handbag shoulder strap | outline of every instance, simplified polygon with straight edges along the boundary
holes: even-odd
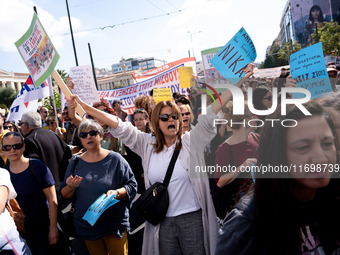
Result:
[[[171,160],[169,164],[165,178],[163,182],[163,186],[167,187],[169,183],[173,172],[174,166],[179,154],[180,150],[175,150],[172,156]]]
[[[79,155],[76,155],[73,166],[71,172],[72,176],[74,177],[75,168],[79,161],[80,157]]]

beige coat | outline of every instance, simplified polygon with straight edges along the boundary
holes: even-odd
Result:
[[[218,223],[210,193],[209,182],[206,173],[195,172],[195,166],[205,166],[204,155],[204,148],[212,139],[217,134],[213,126],[213,119],[218,118],[208,106],[207,111],[207,115],[203,115],[199,116],[199,121],[195,128],[190,132],[186,132],[182,137],[182,148],[179,155],[179,159],[184,169],[187,169],[188,173],[190,179],[202,210],[202,217],[204,232],[204,244],[207,255],[214,254],[216,244],[218,235]],[[145,189],[151,187],[148,176],[149,162],[150,157],[154,150],[153,144],[157,141],[151,134],[144,133],[140,131],[129,122],[123,122],[119,120],[118,128],[109,130],[113,136],[121,138],[124,144],[136,153],[141,156],[144,172]],[[146,221],[144,233],[143,246],[142,255],[159,255],[159,225],[154,226]],[[192,149],[190,151],[190,145]]]

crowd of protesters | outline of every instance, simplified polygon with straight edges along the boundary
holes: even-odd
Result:
[[[191,88],[187,94],[173,93],[173,100],[156,102],[151,95],[137,97],[134,102],[135,112],[129,116],[118,98],[111,103],[103,99],[91,105],[86,104],[76,95],[71,95],[64,110],[56,116],[45,107],[24,114],[18,124],[0,119],[1,166],[0,173],[0,223],[7,228],[0,227],[0,250],[12,250],[20,254],[110,254],[170,254],[340,254],[340,171],[338,162],[340,154],[340,93],[337,88],[339,73],[332,65],[327,68],[333,92],[303,105],[312,115],[305,115],[297,105],[287,105],[286,115],[281,115],[280,104],[271,115],[254,115],[250,109],[265,110],[271,109],[274,95],[281,99],[283,87],[297,87],[296,83],[290,75],[289,68],[283,68],[279,77],[272,79],[260,79],[252,77],[254,65],[250,63],[244,71],[245,75],[236,85],[244,92],[244,115],[236,115],[233,110],[235,106],[231,92],[227,90],[219,95],[222,105],[217,101],[207,101],[206,114],[201,114],[201,90],[197,87]],[[171,158],[175,150],[179,152],[168,188],[169,196],[169,206],[165,218],[155,226],[144,220],[134,208],[134,201],[154,183],[163,181]],[[62,242],[63,230],[58,204],[65,199],[74,199],[74,224],[78,239],[82,241],[85,248],[81,253],[68,242]],[[92,227],[83,217],[90,205],[103,193],[109,196],[113,194],[121,202],[104,211],[97,222]],[[19,235],[11,218],[5,208],[6,202],[15,196],[25,215],[26,237]],[[298,170],[276,174],[257,171],[242,172],[241,168],[250,169],[256,166],[269,166],[294,167]],[[222,172],[196,171],[197,167],[229,168]],[[280,124],[285,119],[298,121],[298,125],[289,127]],[[77,105],[82,106],[86,113],[82,119],[76,112]],[[313,167],[324,167],[322,172],[301,171]],[[252,106],[247,100],[249,87],[252,89]],[[224,119],[226,123],[215,125],[215,119]],[[72,91],[73,84],[70,79],[67,84]],[[265,119],[277,119],[281,121],[270,122]],[[250,123],[264,123],[264,125],[250,125]]]

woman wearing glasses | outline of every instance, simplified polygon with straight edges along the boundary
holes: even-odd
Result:
[[[188,132],[194,127],[191,123],[193,122],[193,116],[190,105],[186,104],[184,104],[179,106],[181,112],[183,123],[183,133]]]
[[[180,150],[168,188],[169,196],[169,205],[166,216],[161,223],[155,226],[147,222],[145,226],[142,254],[214,254],[218,226],[210,194],[209,182],[206,173],[192,171],[195,166],[204,166],[204,148],[216,134],[213,125],[214,118],[218,118],[216,114],[221,108],[220,103],[207,108],[207,115],[201,115],[195,129],[182,135],[182,117],[178,107],[173,101],[160,101],[153,110],[151,121],[154,134],[143,133],[127,122],[123,122],[116,117],[101,112],[83,102],[76,96],[71,96],[70,104],[76,107],[76,99],[87,113],[106,123],[112,128],[111,133],[116,137],[122,137],[124,143],[142,158],[144,173],[145,187],[149,188],[154,182],[163,182],[172,155],[175,150]],[[228,90],[221,96],[222,104],[228,102],[231,98],[231,94]],[[246,78],[251,76],[254,64],[245,70]],[[191,150],[192,154],[190,156],[190,146],[195,149]]]
[[[40,161],[36,159],[28,159],[23,156],[25,145],[22,136],[16,132],[8,132],[4,137],[2,141],[2,148],[9,163],[4,167],[10,172],[11,181],[17,193],[17,200],[25,215],[25,222],[26,240],[29,247],[33,254],[52,254],[56,249],[53,245],[57,243],[59,236],[57,225],[57,198],[55,188],[55,183],[52,175],[48,167]]]
[[[4,130],[8,130],[8,131],[12,132],[16,131],[14,132],[19,132],[17,127],[13,121],[5,121],[3,125]]]
[[[75,164],[76,156],[71,160],[65,175],[65,181],[61,183],[60,188],[62,198],[67,199],[75,198],[74,226],[79,237],[85,241],[88,250],[91,255],[122,254],[127,254],[127,232],[129,228],[129,209],[136,194],[137,184],[130,167],[120,154],[101,147],[101,141],[103,137],[104,131],[101,125],[94,120],[84,118],[79,126],[78,134],[86,151],[80,155],[79,161]],[[90,205],[104,192],[107,196],[114,195],[120,202],[104,211],[95,224],[92,227],[83,217]]]

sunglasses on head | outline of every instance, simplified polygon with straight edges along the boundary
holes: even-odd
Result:
[[[159,118],[162,122],[167,122],[170,118],[171,117],[172,119],[176,120],[178,119],[178,115],[176,114],[171,114],[173,115],[167,114],[161,114],[160,113]]]
[[[88,134],[91,136],[96,136],[98,133],[98,131],[94,130],[92,130],[88,132],[81,132],[79,133],[79,137],[83,138],[83,139],[87,138]]]
[[[7,145],[3,145],[2,148],[3,151],[9,151],[13,148],[14,150],[18,150],[22,148],[24,144],[22,143],[17,143],[19,144]]]
[[[181,113],[184,118],[185,115],[188,116],[190,115],[190,112],[184,112],[186,113]]]

